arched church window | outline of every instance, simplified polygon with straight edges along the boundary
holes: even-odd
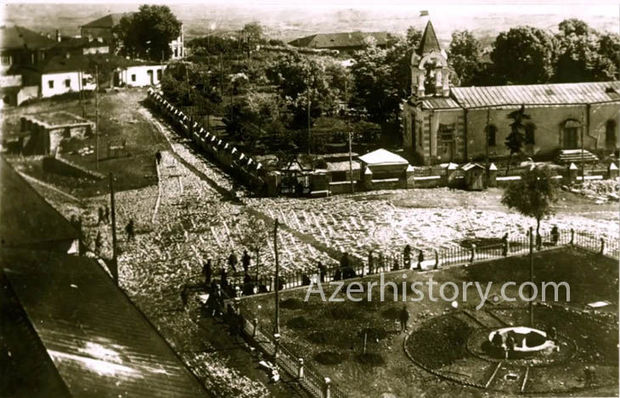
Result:
[[[605,142],[606,148],[610,149],[614,149],[616,147],[617,137],[616,130],[617,132],[617,125],[615,120],[611,119],[607,121],[606,125],[605,138]]]
[[[488,125],[486,128],[487,142],[490,147],[496,146],[496,139],[497,127],[494,125]]]

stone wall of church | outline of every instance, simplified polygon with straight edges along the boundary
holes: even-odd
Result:
[[[620,102],[616,103],[591,105],[589,111],[587,105],[546,106],[525,108],[525,113],[531,116],[530,122],[535,125],[534,140],[534,145],[525,145],[524,150],[528,154],[543,156],[552,154],[557,150],[563,148],[569,148],[564,130],[566,126],[576,128],[575,143],[576,147],[581,147],[581,128],[584,134],[584,148],[589,150],[604,149],[606,129],[609,120],[616,120],[616,137],[618,137],[618,126],[620,126]],[[496,126],[495,146],[489,146],[489,156],[494,157],[508,156],[509,152],[505,145],[506,138],[510,133],[510,125],[513,121],[507,116],[513,111],[519,108],[518,107],[502,109],[482,109],[468,110],[466,115],[467,125],[467,153],[468,159],[483,158],[486,153],[486,145],[487,137],[485,129],[487,124]],[[588,123],[588,112],[589,114],[589,135],[586,127]],[[618,148],[618,139],[615,146]]]

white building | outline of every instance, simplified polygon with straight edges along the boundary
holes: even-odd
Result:
[[[125,85],[131,87],[139,87],[159,85],[161,81],[165,67],[165,65],[150,64],[138,65],[128,66],[121,68],[117,71],[119,78],[118,80],[121,85]]]

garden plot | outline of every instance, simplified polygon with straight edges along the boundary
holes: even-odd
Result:
[[[463,195],[474,197],[477,193],[452,193],[447,190],[409,190],[409,196],[414,199],[420,193],[424,198],[424,207],[401,207],[394,204],[402,202],[403,190],[388,193],[348,196],[338,196],[311,200],[286,198],[248,199],[247,204],[296,230],[313,236],[321,242],[335,249],[348,252],[357,258],[365,258],[370,249],[390,254],[401,253],[405,245],[409,244],[414,249],[430,250],[457,247],[463,239],[480,238],[501,238],[506,232],[512,238],[525,236],[530,226],[535,226],[534,221],[519,214],[511,212],[499,205],[499,201],[484,203],[497,198],[483,198],[479,206],[467,205],[454,205],[443,207],[438,198],[434,208],[431,198],[425,197],[433,194],[450,196]],[[573,230],[614,240],[619,230],[616,218],[602,219],[593,219],[583,215],[571,213],[568,209],[544,221],[541,227],[541,232],[548,232],[554,224],[563,230]]]

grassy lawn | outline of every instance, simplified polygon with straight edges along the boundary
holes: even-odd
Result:
[[[140,102],[147,96],[144,89],[130,89],[121,91],[112,91],[99,96],[99,166],[95,154],[83,155],[77,154],[78,150],[87,147],[96,148],[96,137],[91,137],[81,140],[72,140],[63,144],[61,156],[81,166],[106,175],[112,171],[115,178],[115,189],[120,190],[134,189],[156,183],[155,152],[168,149],[168,143],[139,111],[142,106]],[[78,100],[72,99],[47,100],[22,107],[3,110],[3,134],[7,137],[19,131],[19,117],[25,114],[34,114],[62,110],[84,117],[90,120],[95,120],[95,102],[93,98],[87,98],[80,104]],[[40,159],[36,158],[19,159],[14,157],[9,159],[16,163],[22,171],[36,178],[55,185],[59,188],[76,195],[83,196],[97,195],[108,191],[108,183],[107,179],[97,181],[67,177],[46,173],[42,169]],[[120,147],[124,145],[124,149],[108,157],[107,150],[108,142],[111,146]]]
[[[306,289],[281,293],[281,325],[284,344],[313,364],[351,396],[377,396],[388,391],[399,396],[441,395],[482,396],[482,390],[444,381],[415,365],[403,352],[403,342],[406,334],[401,332],[397,322],[399,310],[406,304],[393,302],[392,289],[386,288],[386,301],[380,303],[378,287],[373,287],[372,301],[323,302],[318,294],[312,294],[309,301],[305,302]],[[463,309],[490,327],[498,317],[505,324],[521,325],[528,321],[527,305],[523,302],[502,302],[486,304],[480,311],[475,311],[480,299],[473,287],[465,301],[460,300],[459,310],[454,310],[449,303],[427,299],[417,302],[406,302],[411,318],[408,326],[414,329],[406,345],[426,367],[465,381],[485,384],[493,371],[496,363],[484,361],[469,354],[465,347],[471,333],[481,328],[464,314]],[[571,361],[535,368],[527,391],[540,393],[555,388],[581,387],[584,381],[563,384],[567,375],[581,381],[584,364],[595,364],[599,378],[596,385],[617,384],[618,342],[618,325],[598,315],[587,316],[560,309],[535,306],[535,326],[547,331],[552,326],[577,345],[577,352],[561,352],[573,356]],[[567,281],[570,286],[570,306],[582,309],[586,303],[598,300],[610,300],[612,310],[617,310],[618,272],[616,261],[575,250],[562,249],[535,254],[535,281]],[[515,257],[495,261],[475,264],[469,267],[450,268],[422,274],[412,271],[387,275],[385,281],[396,281],[398,291],[402,293],[402,282],[427,281],[430,277],[438,283],[452,281],[461,287],[462,281],[495,282],[488,297],[501,293],[499,283],[507,281],[523,282],[527,280],[529,273],[529,257]],[[268,330],[273,327],[273,295],[242,299],[243,310],[257,314],[263,329]],[[489,389],[506,393],[516,393],[515,386],[498,379]],[[510,296],[517,296],[517,290],[512,285],[506,290]],[[363,287],[369,280],[378,280],[377,276],[363,278]],[[513,364],[516,373],[523,368],[522,364]],[[334,289],[324,286],[327,298]],[[367,297],[367,291],[353,296]],[[366,336],[367,352],[362,354]],[[507,367],[500,372],[510,372]]]

